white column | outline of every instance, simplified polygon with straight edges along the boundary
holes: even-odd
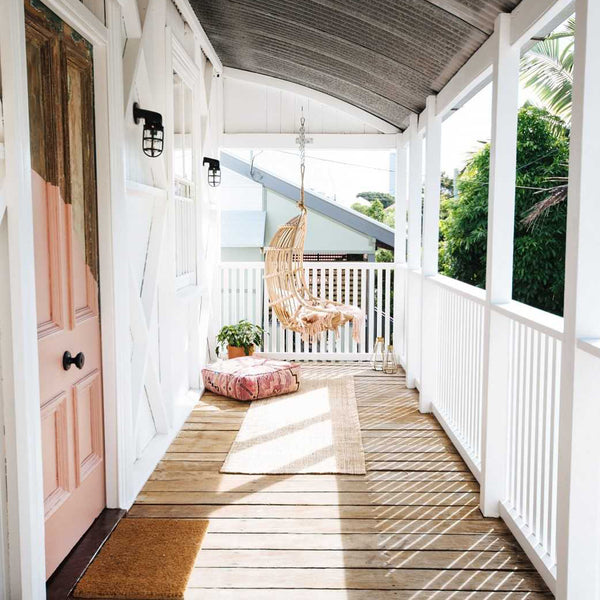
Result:
[[[394,259],[396,264],[405,264],[407,259],[407,252],[406,248],[407,238],[407,221],[406,221],[408,209],[408,156],[407,139],[404,134],[397,134],[396,151],[395,180],[395,244]]]
[[[409,169],[408,192],[408,230],[407,261],[409,269],[418,270],[421,265],[421,237],[422,215],[422,164],[423,142],[422,137],[418,131],[418,115],[411,115],[409,127]]]
[[[406,267],[407,254],[406,250],[407,234],[408,186],[408,159],[407,136],[398,133],[396,147],[395,184],[395,231],[394,252],[395,270],[394,268],[393,344],[397,360],[404,363],[405,359],[406,323],[405,317],[406,295],[406,278],[407,274]]]
[[[436,97],[432,95],[427,98],[426,109],[426,137],[425,182],[423,213],[422,300],[421,331],[421,371],[420,412],[431,412],[431,407],[437,392],[438,312],[438,288],[426,278],[437,275],[438,271],[439,221],[441,166],[441,118],[436,113]]]
[[[0,61],[2,81],[5,135],[5,163],[4,196],[6,200],[6,212],[2,229],[3,243],[0,251],[8,264],[8,276],[3,275],[1,286],[9,289],[9,295],[1,294],[0,309],[2,364],[2,388],[6,452],[10,598],[45,598],[45,575],[43,487],[36,304],[35,295],[34,240],[30,153],[25,22],[23,3],[12,0],[0,0]]]
[[[425,182],[423,214],[423,245],[422,272],[423,276],[437,275],[438,271],[439,224],[441,166],[441,118],[436,113],[436,97],[432,95],[427,98],[426,107],[426,149]]]
[[[508,389],[509,323],[507,319],[492,311],[492,305],[509,302],[512,297],[513,242],[514,222],[519,69],[519,48],[510,46],[511,15],[502,13],[496,20],[494,36],[495,46],[492,112],[492,128],[488,209],[488,232],[486,274],[486,300],[484,330],[484,344],[482,434],[481,511],[487,516],[499,516],[499,501],[503,499],[505,491]]]
[[[422,199],[422,163],[423,141],[418,131],[418,115],[411,115],[408,131],[409,137],[408,213],[407,268],[406,339],[406,383],[409,388],[415,387],[417,381],[420,377],[420,345],[421,279],[420,275],[421,255]]]
[[[577,346],[581,340],[595,340],[594,345],[598,348],[600,337],[600,278],[598,274],[598,258],[600,254],[600,206],[597,181],[600,143],[600,5],[597,0],[578,0],[576,4],[577,24],[575,46],[573,100],[569,174],[564,317],[564,336],[562,358],[559,438],[557,545],[557,585],[556,596],[559,600],[600,597],[600,438],[597,431],[600,420],[600,394],[597,389],[600,378],[600,356]]]
[[[110,206],[108,211],[99,206],[99,237],[105,242],[100,244],[101,297],[103,322],[109,326],[102,326],[103,345],[104,380],[105,447],[107,502],[108,507],[128,508],[132,500],[132,469],[135,458],[134,454],[132,404],[129,272],[127,206],[124,153],[125,141],[125,131],[122,108],[124,104],[121,21],[121,8],[118,0],[107,0],[106,5],[106,21],[109,35],[105,62],[107,71],[106,110],[108,117],[108,131],[98,131],[97,136],[97,148],[105,136],[104,145],[109,151],[109,177],[104,181],[99,180],[98,186],[109,186]],[[96,101],[96,110],[102,110],[100,102]],[[96,61],[95,70],[100,65]],[[130,118],[129,112],[124,118]]]

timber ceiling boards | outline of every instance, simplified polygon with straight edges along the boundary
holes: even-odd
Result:
[[[192,5],[224,65],[290,81],[321,91],[365,110],[402,129],[407,126],[410,114],[422,111],[428,94],[437,93],[492,33],[495,19],[499,12],[511,12],[521,0],[191,0]]]

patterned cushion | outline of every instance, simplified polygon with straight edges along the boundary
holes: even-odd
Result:
[[[300,365],[283,361],[266,359],[245,356],[235,359],[218,361],[202,370],[204,382],[206,389],[217,394],[244,401],[248,401],[285,394],[297,391],[299,387],[300,371]]]

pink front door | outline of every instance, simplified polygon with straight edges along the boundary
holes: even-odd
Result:
[[[49,577],[105,506],[104,444],[99,305],[93,91],[92,46],[37,0],[26,0],[27,51],[35,241],[35,259],[43,453],[43,467],[46,531],[46,572]]]

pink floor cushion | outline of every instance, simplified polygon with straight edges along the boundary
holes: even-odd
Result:
[[[248,401],[290,393],[298,390],[300,381],[300,365],[284,361],[259,358],[246,356],[235,359],[219,361],[203,369],[202,373],[206,389],[217,394],[243,401]]]

